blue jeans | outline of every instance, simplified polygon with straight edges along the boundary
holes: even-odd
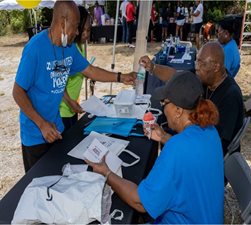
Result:
[[[122,23],[123,31],[122,40],[124,43],[128,43],[127,32],[127,24],[126,19],[124,16],[122,19]]]

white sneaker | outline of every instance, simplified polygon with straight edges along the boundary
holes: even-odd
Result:
[[[132,43],[131,45],[130,43],[129,48],[135,48],[135,47]]]

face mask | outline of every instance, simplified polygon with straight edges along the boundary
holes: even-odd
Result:
[[[61,38],[61,42],[63,47],[66,47],[68,43],[68,35],[66,33],[66,18],[65,21],[65,35],[62,31]]]

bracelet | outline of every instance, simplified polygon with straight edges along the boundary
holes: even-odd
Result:
[[[110,169],[106,174],[105,177],[106,182],[107,181],[112,172]]]
[[[121,72],[118,72],[117,75],[117,82],[121,82]]]
[[[153,63],[153,67],[151,71],[149,72],[152,74],[153,74],[156,67],[156,65],[157,64]]]

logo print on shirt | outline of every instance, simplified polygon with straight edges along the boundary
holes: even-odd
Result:
[[[50,77],[52,81],[52,88],[51,93],[55,94],[59,94],[63,92],[65,88],[68,78],[70,70],[69,66],[71,66],[73,61],[73,60],[71,56],[61,60],[56,60],[51,62],[47,62],[47,70],[50,70]]]

